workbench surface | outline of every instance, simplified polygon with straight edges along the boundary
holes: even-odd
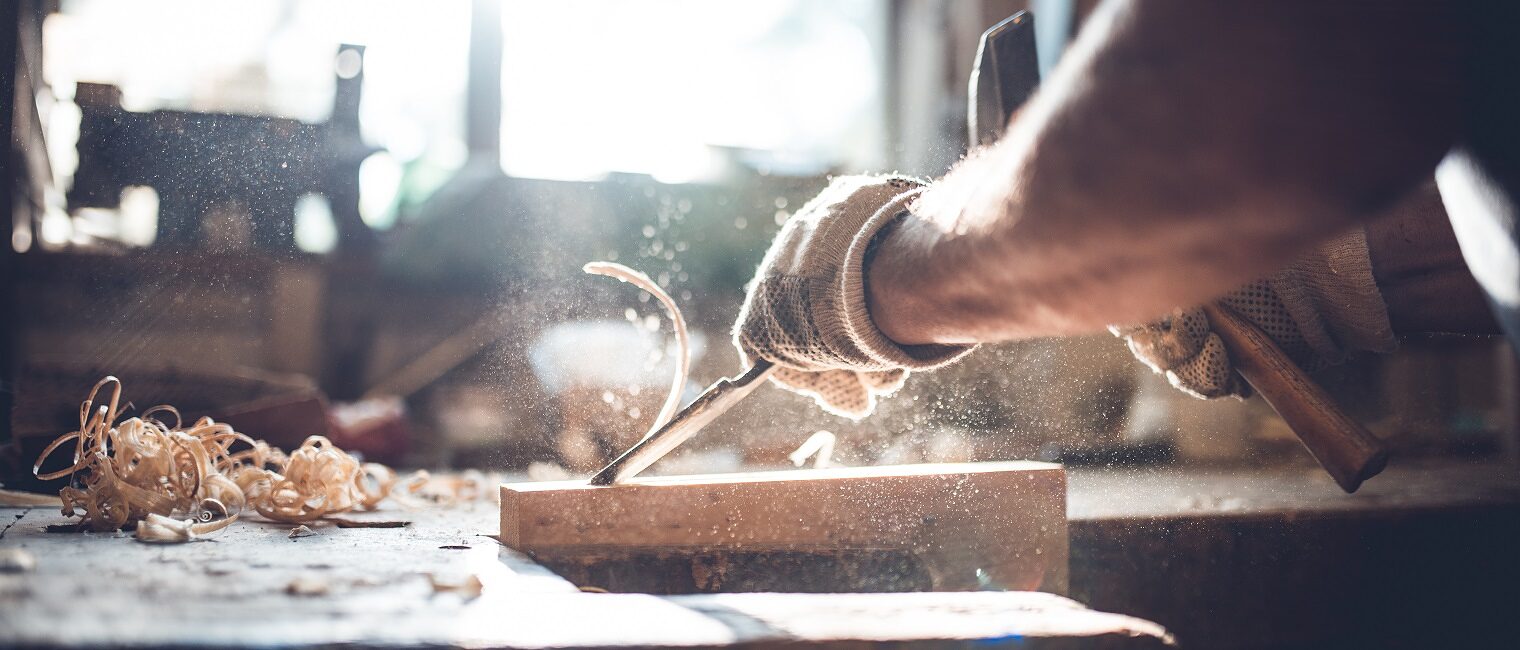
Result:
[[[668,597],[584,592],[494,540],[499,512],[486,501],[460,507],[377,511],[353,519],[409,519],[406,528],[338,528],[328,524],[312,525],[315,535],[292,538],[290,525],[240,520],[210,540],[174,545],[142,544],[125,533],[47,533],[47,526],[66,522],[51,508],[0,510],[5,521],[0,550],[20,549],[36,559],[33,571],[0,574],[0,646],[86,647],[103,645],[142,647],[181,645],[237,647],[302,645],[524,647],[655,646],[708,646],[761,642],[895,641],[1048,637],[1047,645],[1099,634],[1117,634],[1105,644],[1151,648],[1165,632],[1147,621],[1088,610],[1068,599],[1041,593],[999,592],[888,594],[717,594]],[[475,599],[433,586],[463,584],[472,575],[484,585]]]
[[[0,509],[0,554],[19,549],[35,560],[35,569],[0,573],[0,645],[61,647],[198,645],[231,647],[307,645],[525,647],[610,646],[703,646],[775,641],[1018,639],[1057,646],[1098,633],[1107,645],[1156,646],[1163,629],[1145,620],[1090,610],[1064,598],[1036,593],[990,592],[931,594],[718,594],[683,596],[587,593],[496,542],[497,506],[486,501],[449,508],[389,509],[353,518],[411,521],[405,528],[343,528],[314,524],[314,536],[290,538],[291,525],[240,520],[212,540],[176,545],[145,545],[124,534],[47,533],[47,526],[65,522],[53,508]],[[1294,512],[1341,513],[1376,510],[1384,520],[1390,512],[1452,512],[1482,506],[1511,507],[1520,502],[1520,481],[1512,464],[1434,469],[1393,468],[1353,496],[1340,495],[1329,481],[1311,472],[1073,471],[1071,477],[1073,528],[1073,592],[1079,600],[1112,598],[1076,580],[1085,575],[1090,583],[1122,583],[1115,557],[1094,557],[1092,535],[1140,534],[1133,523],[1190,515],[1208,517],[1294,516]],[[485,587],[478,598],[434,587],[464,584],[473,575]],[[1144,614],[1146,607],[1105,601],[1098,606]]]

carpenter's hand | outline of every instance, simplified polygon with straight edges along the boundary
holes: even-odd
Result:
[[[1253,322],[1303,368],[1313,370],[1342,361],[1353,350],[1390,351],[1395,345],[1386,305],[1373,277],[1364,231],[1360,230],[1329,241],[1276,274],[1231,292],[1218,301]],[[1201,308],[1178,309],[1157,321],[1139,326],[1109,328],[1127,341],[1132,352],[1151,369],[1166,376],[1172,385],[1196,397],[1249,396],[1249,386],[1234,370],[1224,347]]]
[[[734,340],[747,364],[760,357],[777,363],[772,379],[791,390],[811,396],[826,410],[852,418],[861,418],[873,411],[876,398],[899,389],[910,370],[933,368],[951,362],[970,350],[963,346],[901,346],[886,338],[869,319],[863,285],[864,269],[874,235],[902,215],[924,186],[918,181],[901,177],[848,176],[834,179],[826,190],[803,207],[785,224],[773,243],[750,286],[734,332]]]

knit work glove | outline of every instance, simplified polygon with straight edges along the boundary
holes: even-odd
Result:
[[[886,338],[871,321],[867,309],[863,280],[867,255],[875,235],[905,212],[909,203],[924,189],[922,183],[903,177],[848,176],[834,179],[826,189],[789,219],[773,242],[751,284],[734,330],[734,340],[747,365],[762,357],[777,364],[771,380],[790,390],[811,396],[825,410],[857,420],[873,412],[876,398],[899,389],[910,371],[942,366],[968,353],[970,346],[902,346]]]
[[[1388,352],[1396,346],[1385,304],[1373,278],[1365,234],[1359,229],[1327,242],[1274,275],[1231,292],[1217,301],[1249,320],[1273,339],[1295,363],[1309,372],[1343,361],[1349,352],[1357,350]],[[1125,339],[1134,355],[1183,391],[1204,399],[1227,396],[1249,397],[1250,387],[1234,370],[1223,344],[1201,308],[1179,309],[1157,321],[1136,327],[1110,327],[1112,332]]]

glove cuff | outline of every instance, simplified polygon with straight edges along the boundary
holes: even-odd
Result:
[[[1349,234],[1329,241],[1271,278],[1270,284],[1297,325],[1306,343],[1326,362],[1339,363],[1353,349],[1387,353],[1397,347],[1385,303],[1374,278],[1364,232],[1359,228]]]
[[[933,369],[953,362],[969,353],[976,346],[944,345],[901,345],[891,340],[876,327],[869,314],[864,285],[866,259],[872,243],[880,232],[908,212],[908,205],[922,194],[925,188],[916,188],[894,197],[875,212],[851,240],[837,280],[840,299],[839,313],[848,338],[866,355],[887,367],[898,367],[913,370]]]

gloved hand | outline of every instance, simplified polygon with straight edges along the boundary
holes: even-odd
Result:
[[[899,389],[911,370],[934,368],[951,362],[969,352],[970,346],[902,346],[886,338],[871,321],[865,300],[864,271],[874,237],[901,215],[924,188],[921,182],[901,176],[848,176],[834,179],[829,186],[788,220],[772,244],[751,284],[734,330],[734,340],[747,365],[762,357],[778,365],[770,377],[782,387],[811,396],[827,411],[859,420],[873,411],[876,398]]]
[[[1277,273],[1232,292],[1217,301],[1254,323],[1277,343],[1298,366],[1311,371],[1343,361],[1349,352],[1357,350],[1388,352],[1396,346],[1384,300],[1374,280],[1364,232],[1360,229],[1325,243]],[[1155,322],[1133,327],[1110,326],[1111,332],[1125,339],[1135,356],[1158,373],[1165,375],[1173,386],[1196,397],[1249,396],[1250,386],[1234,371],[1224,347],[1201,308],[1179,309]]]

